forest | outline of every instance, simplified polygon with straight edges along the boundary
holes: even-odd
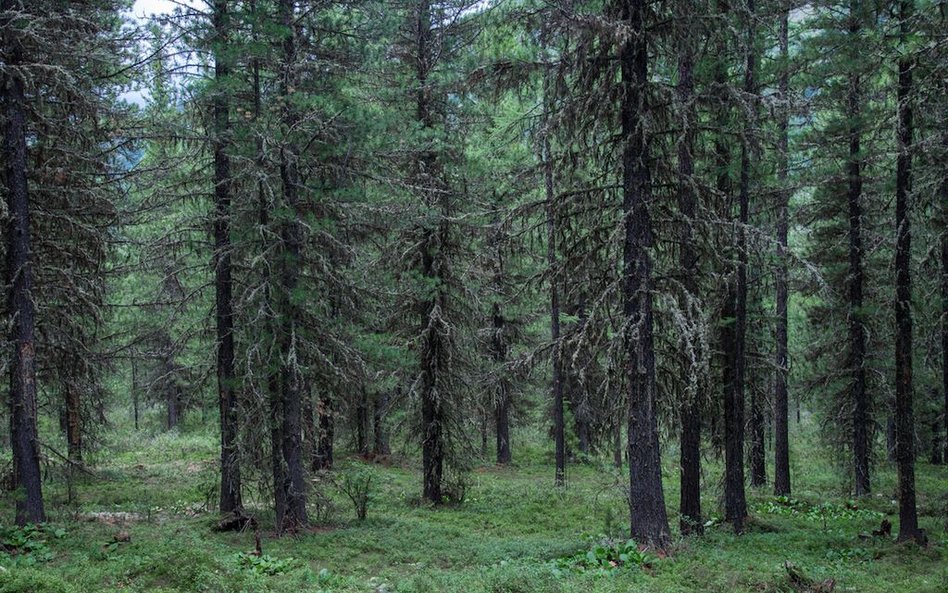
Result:
[[[0,593],[190,592],[559,593],[574,592],[943,593],[948,590],[948,0],[0,0],[0,274],[0,373],[7,404],[0,411]]]

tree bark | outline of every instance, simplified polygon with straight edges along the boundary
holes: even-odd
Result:
[[[778,89],[781,104],[778,125],[778,142],[777,239],[776,304],[774,402],[775,409],[774,426],[774,494],[780,496],[789,496],[791,492],[791,481],[789,465],[789,405],[788,382],[789,363],[788,346],[788,311],[789,289],[788,256],[789,203],[790,191],[788,186],[789,170],[789,89],[789,41],[788,37],[789,5],[782,7],[779,37],[779,50],[782,63],[779,76]]]
[[[739,349],[738,335],[744,332],[738,329],[738,296],[740,292],[733,284],[728,290],[722,310],[721,343],[723,354],[722,380],[724,395],[725,485],[725,519],[733,525],[735,533],[742,533],[747,511],[744,484],[744,425],[743,374],[739,364],[744,355]],[[728,126],[726,85],[728,48],[724,35],[719,35],[714,76],[722,104],[719,117],[721,128],[715,141],[714,151],[718,175],[716,185],[726,207],[727,216],[732,217],[732,183],[728,172],[731,158],[726,135]],[[736,285],[745,284],[739,277],[745,268],[741,265],[744,255],[738,254],[735,278]],[[726,17],[728,9],[726,1],[718,0],[718,10],[722,18]],[[739,251],[741,238],[736,241]],[[744,235],[741,228],[738,236]]]
[[[67,456],[69,460],[75,464],[81,464],[82,460],[82,434],[81,411],[81,400],[80,393],[76,386],[68,379],[64,382],[67,447]]]
[[[501,465],[509,464],[511,459],[510,436],[509,432],[510,396],[506,378],[501,375],[504,371],[503,366],[506,362],[508,348],[505,333],[505,320],[500,302],[496,300],[492,306],[492,319],[493,331],[491,348],[495,365],[499,373],[496,382],[497,393],[495,402],[496,462]],[[503,262],[499,247],[496,254],[497,266],[494,279],[495,299],[499,299],[502,288]]]
[[[215,0],[213,5],[215,80],[216,85],[213,102],[214,128],[213,144],[215,189],[214,194],[214,257],[216,301],[217,349],[217,376],[221,439],[221,471],[219,511],[223,513],[239,512],[242,508],[240,473],[237,445],[237,398],[235,389],[232,278],[230,227],[231,209],[231,182],[229,150],[230,134],[228,93],[222,88],[231,72],[226,47],[228,40],[228,13],[226,0]]]
[[[298,288],[302,258],[302,230],[300,220],[298,157],[292,138],[286,137],[280,151],[280,171],[283,195],[289,218],[281,223],[281,240],[284,253],[281,259],[281,284],[282,324],[280,340],[281,344],[282,431],[282,452],[286,473],[283,477],[286,500],[286,511],[281,528],[293,531],[300,529],[308,523],[301,443],[301,372],[295,360],[295,353],[299,338],[300,313],[295,294]],[[279,7],[280,22],[285,29],[282,45],[283,52],[282,75],[280,90],[283,106],[282,119],[287,135],[291,134],[299,118],[290,102],[295,84],[296,46],[295,0],[280,0]]]
[[[684,111],[684,129],[678,145],[678,169],[679,179],[678,204],[681,217],[679,262],[683,287],[689,298],[698,296],[698,255],[695,246],[694,227],[697,215],[697,198],[694,188],[694,169],[693,156],[697,132],[697,120],[694,106],[694,46],[687,30],[683,33],[678,64],[679,81],[677,90],[678,100]],[[700,496],[700,472],[701,410],[697,385],[693,385],[690,389],[686,389],[680,406],[681,422],[680,453],[680,528],[683,535],[704,533]],[[696,369],[690,369],[685,375],[692,377]]]
[[[367,432],[368,426],[368,396],[364,383],[360,388],[359,397],[356,408],[356,417],[355,421],[356,427],[356,444],[359,455],[366,456],[369,452],[368,436]]]
[[[870,475],[869,410],[865,365],[866,349],[866,332],[863,320],[863,285],[864,281],[862,233],[862,158],[860,152],[860,131],[861,83],[858,73],[850,71],[847,104],[847,117],[849,121],[848,195],[849,229],[849,303],[848,321],[849,343],[849,367],[851,374],[850,393],[852,405],[854,472],[855,496],[863,496],[871,491]],[[849,35],[854,43],[860,32],[858,2],[850,1]]]
[[[13,346],[10,374],[11,443],[13,452],[13,482],[18,491],[16,503],[16,524],[43,523],[46,519],[42,493],[38,438],[36,421],[37,405],[34,330],[35,321],[32,294],[32,251],[27,167],[28,163],[26,136],[27,130],[25,107],[24,83],[15,69],[23,63],[23,52],[9,12],[15,10],[17,2],[2,0],[0,8],[3,12],[1,25],[3,48],[2,100],[5,113],[4,140],[5,181],[8,215],[6,237],[8,301],[7,310],[12,317],[10,340]]]
[[[911,273],[911,239],[909,197],[911,190],[913,126],[913,114],[911,103],[913,58],[905,53],[898,60],[898,104],[896,194],[896,252],[895,256],[896,290],[895,314],[896,328],[895,361],[896,387],[896,456],[898,469],[900,526],[898,541],[913,539],[921,542],[924,537],[918,526],[915,485],[914,464],[915,459],[914,444],[912,354]],[[900,5],[900,45],[904,50],[909,28],[908,22],[912,9],[910,0],[901,0]]]
[[[669,543],[669,530],[663,491],[656,411],[656,387],[652,300],[652,263],[649,251],[653,241],[649,208],[651,197],[646,127],[648,114],[648,57],[646,20],[647,0],[623,0],[620,11],[621,20],[630,26],[631,35],[621,46],[619,52],[622,94],[620,109],[623,177],[622,183],[625,232],[623,244],[623,314],[627,325],[626,342],[629,405],[628,414],[631,535],[637,542],[665,549]]]
[[[374,401],[373,420],[373,434],[374,438],[373,447],[373,453],[377,456],[385,456],[390,455],[390,448],[388,435],[385,426],[385,418],[389,404],[389,395],[387,391],[381,391],[376,396]]]
[[[315,454],[312,465],[314,471],[331,470],[333,465],[334,417],[332,407],[332,401],[328,393],[323,392],[317,404],[317,414],[318,430]]]

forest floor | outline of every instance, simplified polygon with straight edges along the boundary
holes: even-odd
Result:
[[[73,502],[63,480],[55,476],[45,485],[52,526],[35,533],[4,529],[7,549],[17,537],[21,554],[0,554],[0,593],[90,593],[98,591],[230,592],[510,592],[756,592],[827,591],[941,593],[948,591],[948,469],[920,462],[917,471],[919,515],[931,541],[927,548],[870,535],[886,517],[898,529],[894,469],[882,462],[874,478],[875,494],[852,504],[840,474],[814,444],[793,450],[794,500],[775,499],[768,488],[748,490],[752,520],[749,532],[739,538],[717,521],[720,468],[716,459],[707,459],[704,508],[711,516],[705,537],[682,539],[677,536],[678,471],[671,444],[664,464],[665,492],[676,541],[668,557],[633,554],[626,564],[606,549],[614,543],[623,552],[628,517],[622,487],[627,480],[604,462],[570,465],[567,489],[554,490],[552,462],[538,445],[514,450],[516,464],[505,469],[485,464],[474,468],[463,504],[432,508],[419,505],[420,473],[413,462],[368,465],[352,457],[340,457],[336,475],[373,476],[372,498],[365,521],[356,520],[350,500],[325,482],[319,488],[333,499],[335,509],[325,523],[299,535],[276,538],[268,527],[273,519],[263,505],[248,505],[261,518],[262,558],[245,554],[254,549],[254,533],[216,533],[214,512],[217,448],[213,434],[200,428],[165,434],[121,432],[107,436],[109,454],[100,453],[89,474],[75,481]],[[795,426],[795,443],[815,442],[804,427]],[[11,524],[11,503],[7,497],[0,525]],[[792,579],[784,563],[790,562],[803,579]]]

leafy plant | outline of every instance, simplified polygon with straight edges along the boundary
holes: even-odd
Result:
[[[574,555],[556,559],[554,569],[559,572],[595,572],[606,574],[616,570],[630,569],[651,565],[651,560],[648,554],[640,549],[637,543],[633,540],[619,541],[608,539],[602,539],[588,550]]]
[[[358,468],[346,471],[336,482],[337,487],[348,497],[353,504],[356,515],[359,520],[364,520],[367,516],[368,506],[372,499],[373,489],[373,483],[375,479],[375,475],[369,468],[363,467]]]
[[[0,530],[0,547],[3,553],[15,561],[27,565],[33,565],[39,562],[47,562],[53,559],[53,552],[47,542],[47,537],[51,536],[57,539],[64,537],[66,533],[64,529],[32,524],[28,524],[22,527],[16,526]]]
[[[256,574],[267,576],[273,576],[285,573],[300,567],[300,563],[295,558],[279,559],[273,557],[267,554],[259,555],[253,553],[241,552],[236,555],[237,564],[240,568]]]

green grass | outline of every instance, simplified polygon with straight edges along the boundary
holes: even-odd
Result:
[[[255,547],[252,533],[215,533],[211,529],[216,517],[206,509],[214,502],[216,441],[208,429],[166,434],[136,433],[123,429],[107,436],[109,453],[90,460],[97,477],[82,477],[70,504],[64,483],[54,477],[45,486],[52,523],[66,531],[61,537],[49,536],[43,545],[52,552],[52,560],[30,563],[27,558],[5,555],[0,561],[0,593],[26,593],[118,591],[211,592],[523,592],[746,592],[793,591],[783,565],[788,560],[815,580],[836,579],[836,591],[938,593],[948,591],[948,540],[944,529],[948,510],[948,469],[918,464],[919,511],[932,543],[927,549],[886,539],[859,537],[877,527],[883,515],[897,525],[894,470],[884,463],[876,470],[873,495],[857,502],[858,513],[846,508],[848,488],[825,453],[810,446],[794,449],[794,513],[775,501],[768,489],[748,491],[753,520],[748,534],[736,538],[726,525],[713,524],[703,538],[677,539],[670,557],[649,557],[646,566],[608,570],[564,570],[562,559],[585,553],[605,536],[622,540],[628,524],[622,489],[626,479],[604,464],[570,465],[568,489],[557,491],[551,487],[553,471],[545,448],[534,444],[514,453],[521,462],[511,468],[475,467],[464,504],[434,509],[417,504],[421,475],[413,462],[373,467],[375,487],[367,521],[357,521],[350,502],[325,483],[320,487],[333,498],[336,510],[329,522],[297,536],[276,538],[266,529],[272,520],[264,502],[251,500],[251,510],[261,518],[264,560],[240,556]],[[670,442],[664,465],[666,495],[673,530],[677,532],[677,453]],[[706,459],[704,510],[712,518],[718,514],[720,468],[718,460]],[[87,520],[92,512],[135,513],[111,524]],[[816,441],[805,429],[794,425],[795,445]],[[352,471],[358,461],[342,458],[336,471]],[[111,543],[121,529],[129,533],[130,542]],[[2,517],[5,526],[12,520],[9,509]]]

